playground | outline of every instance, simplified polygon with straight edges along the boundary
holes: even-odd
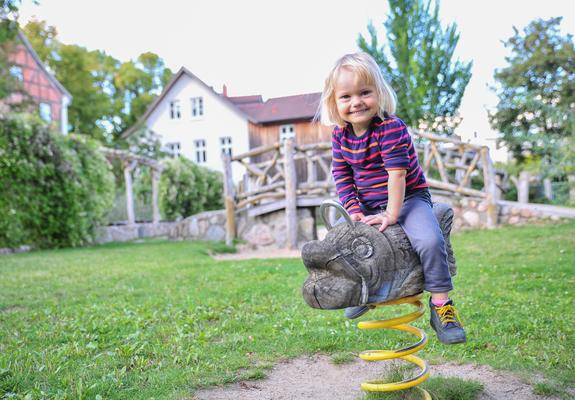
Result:
[[[362,398],[359,383],[369,375],[385,372],[385,364],[356,361],[357,353],[369,348],[394,348],[405,339],[399,332],[359,332],[355,323],[345,319],[341,311],[323,311],[310,308],[304,303],[300,289],[307,273],[300,258],[214,259],[210,254],[234,251],[229,247],[216,243],[153,240],[140,243],[117,243],[79,249],[50,250],[4,256],[0,268],[4,288],[0,296],[0,364],[6,366],[0,372],[0,389],[6,398],[70,398],[111,399],[130,398],[181,399],[270,398]],[[467,344],[448,347],[439,343],[431,333],[427,320],[421,319],[415,325],[429,332],[429,345],[418,354],[430,362],[433,376],[454,374],[466,382],[475,381],[484,385],[478,399],[570,399],[575,395],[575,368],[571,357],[575,350],[572,306],[575,256],[575,223],[569,222],[466,231],[451,236],[458,263],[457,296],[469,339]],[[370,319],[370,312],[360,320]]]

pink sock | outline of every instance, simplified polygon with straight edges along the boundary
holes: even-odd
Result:
[[[433,300],[432,298],[432,304],[437,307],[443,307],[449,300],[449,298],[442,300]]]

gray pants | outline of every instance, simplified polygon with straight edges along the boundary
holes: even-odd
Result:
[[[453,289],[451,278],[448,267],[446,247],[442,231],[432,209],[433,205],[429,189],[422,189],[406,197],[402,206],[398,222],[405,232],[413,248],[420,258],[423,269],[426,290],[433,293],[447,292]],[[386,208],[376,209],[369,209],[362,206],[363,215],[372,215],[382,212]]]

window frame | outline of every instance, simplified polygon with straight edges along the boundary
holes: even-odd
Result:
[[[280,143],[284,143],[288,138],[295,138],[295,125],[293,124],[284,124],[286,125],[281,125],[279,128],[279,141]],[[289,127],[292,131],[288,133],[284,132],[284,129],[288,129]]]
[[[202,165],[207,163],[207,141],[204,139],[197,139],[192,142],[194,143],[195,161],[198,165]]]
[[[203,96],[197,96],[193,97],[190,97],[190,103],[191,117],[192,119],[196,119],[200,118],[204,116],[204,105]]]
[[[49,123],[53,122],[52,111],[52,104],[48,102],[40,102],[38,105],[38,111],[41,119],[48,123]],[[46,116],[45,112],[47,110],[48,114]]]
[[[175,99],[171,100],[169,105],[170,107],[170,117],[172,120],[177,119],[181,119],[181,107],[180,103],[181,103],[179,99]]]
[[[218,139],[220,139],[220,150],[221,154],[226,154],[231,157],[232,155],[232,137],[230,136],[222,136]]]

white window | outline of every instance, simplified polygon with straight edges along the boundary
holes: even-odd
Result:
[[[167,153],[172,157],[179,157],[181,153],[181,146],[179,142],[175,142],[173,143],[166,143],[164,150]]]
[[[47,122],[51,122],[52,120],[51,106],[50,103],[40,103],[39,106],[39,112],[40,116],[43,120]]]
[[[232,138],[230,137],[220,137],[221,152],[222,154],[226,154],[230,156],[232,155]]]
[[[191,112],[192,118],[196,118],[202,116],[203,116],[204,112],[203,107],[203,98],[201,97],[194,97],[190,99],[191,101]]]
[[[171,119],[180,119],[181,115],[180,108],[180,101],[178,100],[174,100],[170,102],[170,113]]]
[[[20,81],[23,81],[23,71],[21,67],[19,66],[11,66],[10,69],[10,73],[12,76]]]
[[[206,142],[204,139],[194,140],[195,151],[196,155],[196,161],[198,164],[202,164],[206,163],[207,160],[206,155]]]
[[[284,142],[286,139],[295,137],[295,130],[294,125],[289,124],[291,125],[284,125],[280,126],[280,132],[279,136],[280,142]]]

